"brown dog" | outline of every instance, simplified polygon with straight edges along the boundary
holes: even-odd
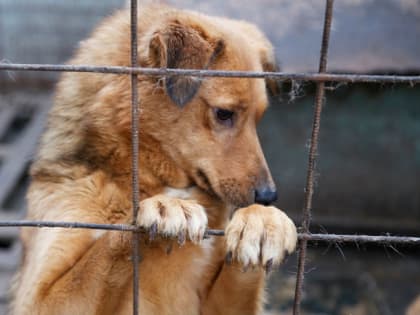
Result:
[[[256,314],[261,312],[264,293],[265,269],[280,263],[286,252],[293,252],[296,242],[296,229],[291,220],[281,211],[267,205],[276,199],[275,187],[258,141],[256,126],[268,104],[265,81],[261,79],[166,77],[139,76],[138,84],[140,99],[140,187],[141,201],[137,223],[152,232],[141,237],[140,305],[141,315],[160,314]],[[130,147],[130,78],[126,75],[79,73],[65,73],[60,81],[46,131],[42,139],[37,160],[31,170],[33,180],[28,195],[29,208],[28,219],[35,220],[92,222],[97,223],[127,223],[131,222]],[[14,315],[31,314],[131,314],[132,294],[131,233],[108,231],[27,228],[21,232],[25,251],[22,267],[17,278],[12,310]],[[139,64],[144,67],[157,67],[262,71],[275,69],[272,47],[258,29],[251,24],[158,6],[140,8],[138,33],[139,37]],[[71,64],[88,64],[126,66],[130,64],[129,11],[121,11],[104,21],[87,41],[83,41]],[[226,237],[202,240],[206,227],[226,230]]]

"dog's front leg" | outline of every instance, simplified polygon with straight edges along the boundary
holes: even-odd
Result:
[[[208,294],[207,299],[203,306],[203,315],[225,314],[230,315],[254,315],[262,312],[265,274],[274,266],[280,264],[286,254],[293,252],[296,246],[297,236],[295,225],[283,212],[274,207],[266,207],[258,205],[254,205],[237,210],[226,230],[226,243],[227,251],[226,262],[223,266]]]

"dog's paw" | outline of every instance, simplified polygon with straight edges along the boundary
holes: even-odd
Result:
[[[234,261],[242,265],[245,270],[250,266],[254,267],[260,265],[265,266],[267,273],[275,265],[281,263],[285,256],[293,252],[296,246],[297,238],[296,227],[290,218],[282,211],[274,207],[267,207],[259,205],[251,205],[251,206],[237,210],[226,229],[227,256],[226,258],[228,263]]]
[[[206,213],[203,207],[194,201],[175,198],[164,195],[158,195],[146,199],[141,202],[137,220],[138,225],[148,230],[150,241],[159,236],[166,238],[177,238],[179,243],[183,244],[187,237],[192,241],[196,243],[200,242],[203,238],[206,230],[208,221]]]

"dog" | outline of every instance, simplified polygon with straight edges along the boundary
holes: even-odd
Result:
[[[295,249],[297,238],[296,227],[284,212],[270,205],[277,197],[276,188],[259,143],[256,127],[269,103],[268,91],[277,89],[275,82],[248,78],[197,78],[185,76],[170,76],[162,77],[139,75],[137,80],[140,102],[139,160],[140,206],[136,223],[148,232],[140,235],[139,302],[141,315],[260,314],[263,310],[265,282],[269,271]],[[64,73],[59,81],[46,129],[40,141],[39,151],[30,171],[32,181],[27,195],[29,220],[62,221],[97,223],[130,224],[132,220],[131,187],[131,107],[130,75],[87,73]],[[128,232],[78,229],[24,228],[21,233],[24,251],[21,268],[16,278],[11,312],[16,315],[58,314],[63,315],[92,314],[132,314],[132,265],[131,258],[132,234]],[[142,67],[252,71],[272,71],[276,69],[273,47],[257,27],[246,22],[211,16],[161,5],[151,5],[139,9],[138,42],[138,63]],[[82,42],[70,64],[130,66],[130,16],[128,10],[121,10],[104,20],[87,40]],[[207,228],[225,229],[225,236],[204,238]]]

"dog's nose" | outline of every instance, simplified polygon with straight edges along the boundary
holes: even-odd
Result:
[[[269,205],[275,201],[277,200],[277,190],[274,188],[264,187],[255,190],[255,203],[265,205]]]

